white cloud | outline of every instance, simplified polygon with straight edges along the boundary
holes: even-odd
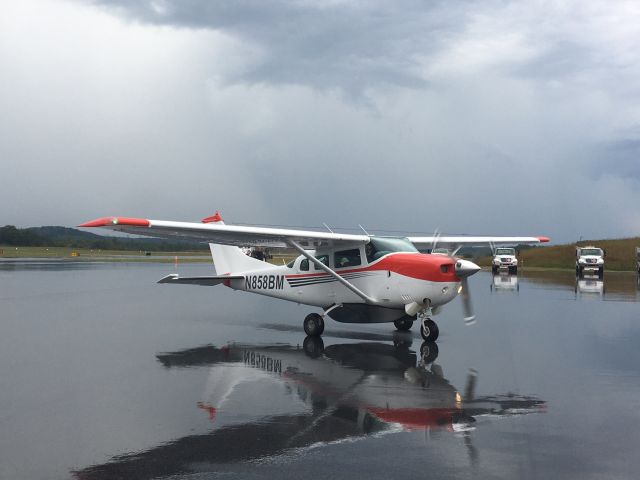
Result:
[[[622,178],[623,170],[602,168],[603,145],[635,137],[639,122],[635,52],[637,8],[632,3],[608,4],[588,2],[579,10],[574,2],[470,3],[447,9],[438,4],[423,12],[417,3],[403,9],[386,5],[378,16],[365,2],[326,4],[320,10],[301,1],[292,6],[265,2],[259,12],[242,10],[242,6],[192,3],[193,9],[168,0],[96,8],[78,2],[28,1],[9,3],[0,20],[0,62],[5,68],[0,84],[0,101],[8,114],[0,119],[0,166],[8,179],[0,193],[2,224],[32,225],[50,223],[74,224],[95,216],[121,214],[166,218],[198,218],[219,207],[230,220],[317,226],[323,221],[336,225],[413,230],[513,234],[546,234],[563,241],[583,236],[609,236],[637,234],[638,182]],[[297,24],[284,29],[289,14]]]

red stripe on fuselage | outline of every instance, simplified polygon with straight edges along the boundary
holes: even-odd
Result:
[[[373,271],[390,271],[411,278],[435,282],[460,282],[459,278],[455,274],[455,262],[447,256],[413,253],[394,253],[385,256],[367,267],[335,271],[340,275],[349,273]],[[288,279],[301,278],[311,278],[329,276],[326,272],[321,273],[301,274],[293,274],[284,276]]]

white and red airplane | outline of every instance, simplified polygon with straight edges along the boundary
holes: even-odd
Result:
[[[461,293],[467,324],[475,321],[466,278],[481,269],[475,263],[453,257],[462,246],[533,244],[550,241],[547,237],[435,236],[423,237],[392,237],[232,225],[225,225],[218,211],[213,216],[203,219],[201,223],[167,221],[122,217],[105,217],[84,223],[78,227],[100,227],[138,235],[196,240],[209,243],[217,276],[182,277],[174,274],[162,278],[159,283],[190,284],[210,286],[222,283],[227,287],[323,308],[322,314],[311,313],[304,319],[304,331],[311,336],[321,335],[324,329],[324,317],[328,315],[336,321],[351,323],[374,323],[393,322],[398,330],[409,330],[417,317],[421,322],[421,334],[425,341],[436,341],[440,332],[432,317],[439,309]],[[292,248],[301,255],[286,265],[279,266],[249,257],[238,247]],[[433,250],[437,245],[449,248],[452,256],[423,254],[420,250]]]

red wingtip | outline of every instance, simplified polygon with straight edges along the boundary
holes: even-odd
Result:
[[[84,227],[82,228],[93,227],[98,227],[114,225],[131,226],[137,226],[146,227],[150,226],[150,221],[146,219],[133,218],[123,217],[103,217],[80,224],[78,227]]]
[[[222,218],[218,211],[216,211],[214,215],[209,217],[207,217],[201,220],[202,223],[214,223],[222,221]]]
[[[550,238],[545,236],[538,236],[540,237],[536,237],[539,239],[540,243],[546,243],[550,241]]]

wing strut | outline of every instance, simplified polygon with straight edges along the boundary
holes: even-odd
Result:
[[[321,262],[316,258],[301,247],[296,241],[289,239],[289,243],[292,247],[318,267],[323,270],[361,298],[368,304],[375,305],[380,304],[379,301],[369,296],[339,275],[333,270]]]

